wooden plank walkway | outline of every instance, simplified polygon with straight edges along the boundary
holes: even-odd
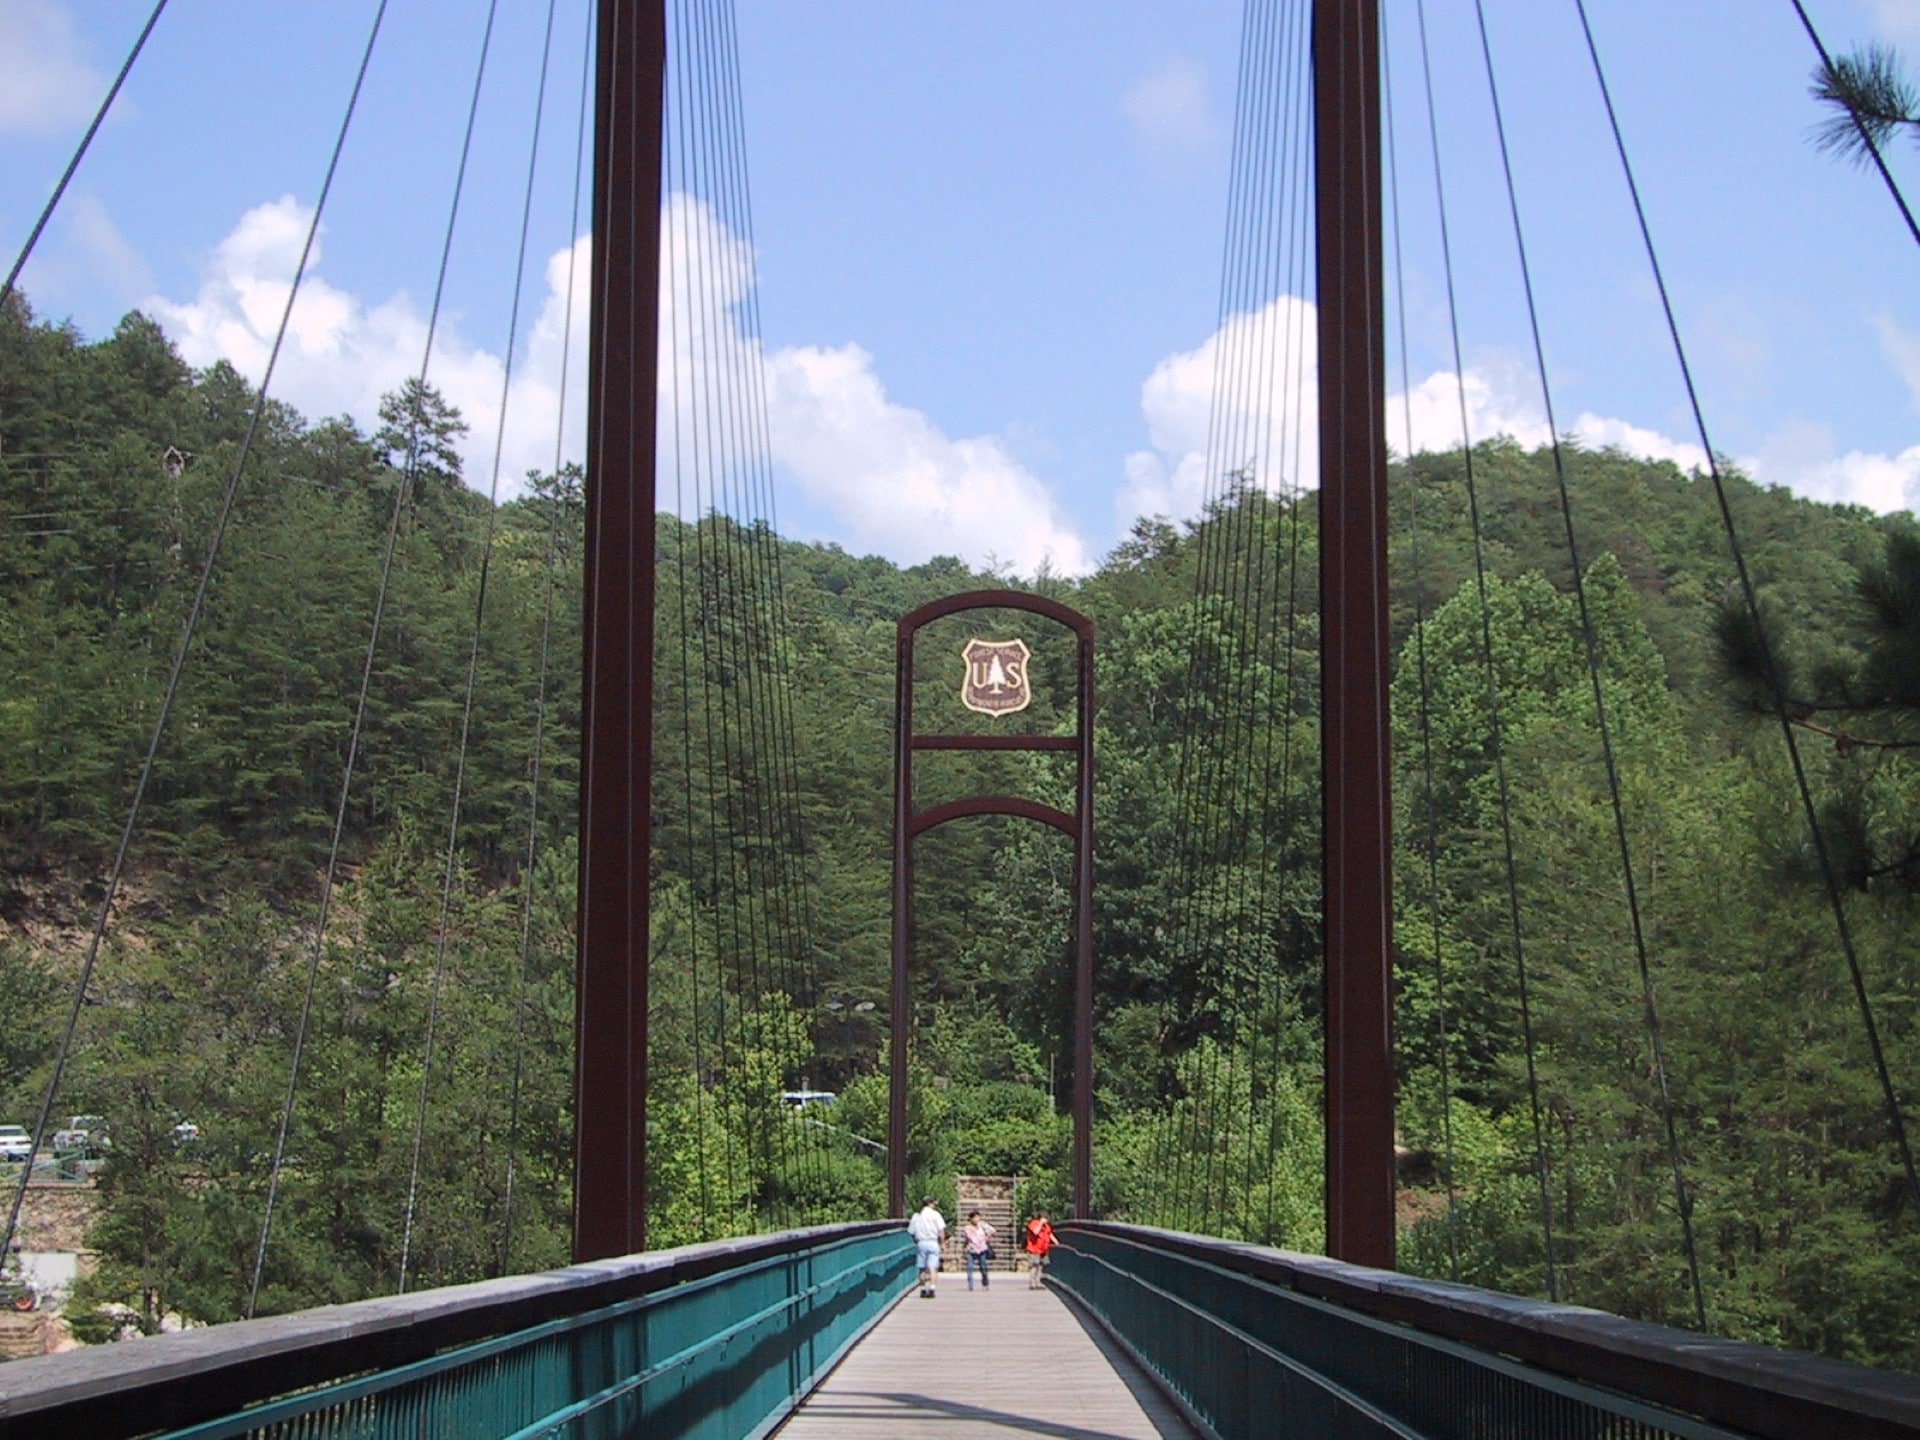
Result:
[[[1083,1321],[1052,1289],[1030,1290],[1023,1275],[1010,1274],[989,1289],[968,1291],[959,1275],[946,1274],[933,1301],[911,1292],[864,1339],[776,1433],[778,1440],[920,1440],[971,1440],[975,1437],[1020,1435],[1055,1440],[1193,1440],[1193,1433],[1170,1403],[1093,1322]]]

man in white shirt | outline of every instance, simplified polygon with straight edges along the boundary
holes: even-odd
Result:
[[[915,1242],[920,1274],[920,1294],[922,1298],[934,1298],[936,1278],[940,1268],[941,1244],[947,1230],[946,1222],[936,1207],[933,1197],[927,1195],[923,1202],[923,1207],[908,1221],[907,1230]]]

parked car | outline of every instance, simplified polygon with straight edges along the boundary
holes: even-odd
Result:
[[[11,1163],[25,1162],[31,1158],[33,1148],[31,1135],[24,1127],[17,1125],[0,1125],[0,1162]]]
[[[97,1115],[75,1115],[70,1117],[67,1127],[55,1132],[50,1143],[56,1153],[80,1153],[91,1159],[100,1158],[112,1146],[105,1118]]]

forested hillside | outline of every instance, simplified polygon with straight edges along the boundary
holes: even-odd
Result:
[[[244,1313],[273,1153],[283,1150],[261,1311],[393,1291],[404,1244],[411,1288],[562,1262],[568,1221],[581,506],[578,474],[538,475],[494,516],[459,474],[457,413],[410,386],[372,432],[270,406],[252,443],[54,1111],[108,1116],[114,1144],[92,1243],[102,1263],[74,1304],[126,1303],[144,1327]],[[711,518],[662,518],[656,802],[652,1235],[661,1244],[763,1225],[879,1212],[884,1188],[870,1142],[884,1138],[893,622],[906,608],[965,587],[1030,584],[1089,612],[1099,628],[1096,1199],[1101,1211],[1313,1249],[1321,1243],[1316,615],[1312,502],[1234,493],[1193,525],[1148,518],[1087,578],[983,575],[952,559],[906,568]],[[1674,1324],[1694,1318],[1673,1168],[1558,496],[1549,457],[1495,441],[1473,452],[1487,603],[1477,582],[1462,455],[1425,455],[1393,470],[1403,1266],[1504,1289],[1547,1293],[1546,1218],[1562,1297]],[[1848,968],[1810,855],[1779,728],[1756,700],[1752,640],[1726,612],[1733,565],[1708,482],[1610,451],[1569,455],[1569,481],[1706,1311],[1713,1330],[1909,1368],[1920,1365],[1920,1241]],[[252,406],[249,384],[224,365],[192,373],[143,316],[93,344],[12,301],[0,324],[0,1121],[32,1123],[73,1004],[78,968]],[[1813,790],[1829,816],[1862,973],[1901,1098],[1914,1070],[1914,727],[1920,570],[1908,526],[1734,480],[1731,503],[1775,633]],[[916,927],[914,1182],[942,1191],[956,1171],[1022,1173],[1026,1206],[1065,1201],[1069,847],[1040,828],[993,820],[946,828],[921,842]],[[707,694],[776,700],[793,763],[763,771],[699,742]],[[1067,778],[1051,756],[930,759],[921,803],[986,785],[1056,796]],[[1070,653],[1031,624],[1038,731],[1071,725]],[[924,722],[957,725],[958,621],[923,645]],[[748,546],[783,583],[747,616],[721,597]],[[318,913],[362,679],[367,693],[324,936]],[[468,663],[478,662],[451,885],[444,864]],[[808,925],[797,938],[751,883],[791,871]],[[786,970],[749,971],[734,953],[763,932],[798,952]],[[304,1050],[292,1126],[278,1143],[295,1038]],[[744,813],[796,847],[726,839]],[[777,1097],[803,1084],[841,1099],[791,1114]],[[687,662],[719,634],[725,662]],[[380,643],[367,643],[384,572]]]

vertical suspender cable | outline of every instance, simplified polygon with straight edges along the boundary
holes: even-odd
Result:
[[[1389,26],[1382,23],[1382,86],[1389,210],[1392,231],[1395,301],[1399,319],[1399,345],[1414,616],[1413,636],[1419,703],[1419,730],[1425,825],[1427,903],[1431,924],[1442,1129],[1447,1200],[1446,1220],[1450,1279],[1460,1281],[1458,1226],[1446,979],[1443,951],[1438,870],[1438,848],[1431,716],[1431,687],[1426,644],[1424,575],[1418,500],[1419,479],[1412,415],[1401,218]]]
[[[1920,1207],[1920,1184],[1903,1111],[1889,1069],[1840,886],[1799,749],[1794,724],[1738,533],[1670,296],[1583,0],[1575,0],[1596,78],[1662,307],[1704,452],[1748,616],[1760,643],[1762,666],[1787,751],[1798,794],[1875,1065],[1890,1128],[1902,1164],[1910,1202]]]
[[[524,863],[521,905],[521,938],[514,999],[514,1045],[509,1098],[508,1144],[505,1164],[500,1275],[510,1270],[514,1196],[525,1036],[525,990],[531,950],[534,885],[540,816],[539,795],[543,776],[558,533],[564,504],[560,483],[563,472],[565,421],[570,375],[570,351],[578,249],[577,242],[593,47],[593,27],[590,21],[584,27],[572,198],[568,236],[568,257],[560,352],[554,455],[551,477],[556,490],[550,506],[548,543],[544,571],[534,734],[529,757],[528,837]]]
[[[1692,1217],[1692,1198],[1685,1181],[1655,994],[1600,667],[1598,643],[1589,606],[1567,484],[1563,452],[1556,423],[1529,262],[1482,0],[1476,0],[1476,13],[1538,373],[1540,378],[1554,469],[1604,764],[1649,1038],[1696,1318],[1702,1331],[1707,1323]]]
[[[1499,673],[1493,645],[1481,525],[1468,413],[1450,237],[1424,0],[1418,0],[1417,8],[1430,141],[1432,150],[1456,389],[1458,393],[1465,483],[1469,505],[1476,586],[1480,604],[1481,636],[1501,820],[1512,956],[1515,965],[1535,1152],[1535,1167],[1541,1215],[1548,1297],[1559,1300],[1559,1284],[1552,1225],[1551,1176],[1544,1132],[1524,941],[1521,923],[1503,728],[1501,721]]]
[[[252,1319],[257,1307],[288,1137],[294,1112],[308,1026],[337,877],[338,860],[371,687],[372,674],[383,623],[399,530],[417,474],[420,446],[419,413],[409,416],[408,448],[401,475],[397,477],[355,707],[344,763],[303,991],[302,1006],[289,1067],[287,1089],[277,1130],[255,1253],[246,1315]],[[424,389],[432,356],[471,143],[473,120],[491,36],[491,11],[487,36],[482,45],[461,157],[451,198],[419,374],[419,385]]]
[[[458,844],[468,755],[471,741],[481,646],[499,509],[499,483],[513,374],[529,232],[550,61],[553,22],[557,0],[548,0],[523,202],[488,497],[475,602],[474,622],[463,691],[461,725],[450,808],[421,1073],[416,1102],[398,1281],[399,1293],[406,1291],[439,1010],[445,971],[452,900],[458,869]]]
[[[74,1030],[119,887],[143,799],[165,731],[246,465],[266,405],[266,398],[359,99],[386,8],[386,0],[379,0],[303,245],[287,299],[213,531],[129,809],[76,984],[74,1000],[35,1124],[33,1142],[36,1152],[44,1139],[46,1126],[70,1050]],[[10,1253],[31,1168],[25,1165],[10,1208],[5,1235],[0,1238],[0,1253]]]

